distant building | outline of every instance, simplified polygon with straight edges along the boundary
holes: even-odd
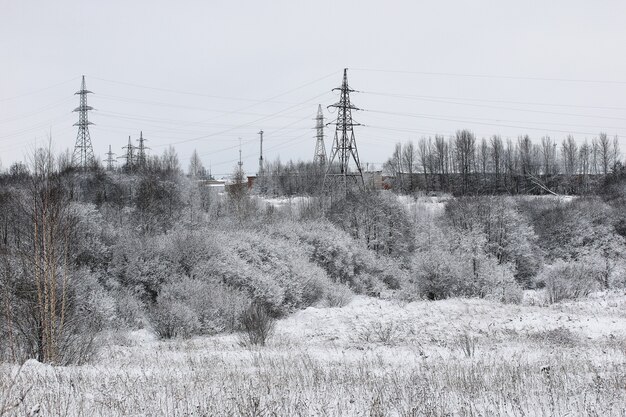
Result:
[[[217,192],[221,192],[225,191],[226,183],[225,181],[217,180],[198,180],[198,184],[199,186],[209,188]]]
[[[382,171],[367,171],[363,172],[363,176],[364,182],[366,187],[375,190],[380,190],[384,188],[383,178]]]

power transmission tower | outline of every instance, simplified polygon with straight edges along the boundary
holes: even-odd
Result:
[[[113,165],[116,161],[116,159],[112,157],[115,155],[112,151],[111,149],[111,145],[109,145],[109,151],[105,154],[107,155],[107,159],[104,161],[107,163],[106,168],[107,171],[109,171],[113,170]]]
[[[145,151],[150,148],[145,147],[145,146],[144,142],[148,139],[144,139],[143,136],[142,131],[140,131],[140,138],[138,139],[139,145],[139,146],[135,148],[138,150],[137,156],[136,160],[138,168],[141,170],[145,170],[147,160]]]
[[[85,171],[94,166],[95,160],[88,126],[93,123],[89,122],[88,117],[88,111],[93,110],[93,108],[87,105],[87,94],[92,93],[93,92],[86,90],[85,77],[83,74],[82,79],[81,89],[74,94],[76,95],[80,95],[80,105],[73,111],[79,113],[79,121],[73,125],[78,127],[78,131],[75,146],[72,157],[72,167]]]
[[[242,166],[243,166],[242,158],[241,139],[240,137],[239,139],[239,153],[238,170],[238,174],[241,180],[243,179],[243,170]]]
[[[316,144],[313,162],[314,164],[322,166],[326,164],[327,158],[324,141],[324,118],[322,110],[321,103],[318,107],[318,111],[316,119]]]
[[[331,155],[324,179],[324,187],[328,186],[336,188],[338,181],[343,187],[347,194],[350,185],[347,181],[354,182],[364,189],[364,181],[360,164],[355,136],[353,127],[361,125],[354,122],[352,118],[352,110],[361,110],[350,103],[349,93],[354,91],[348,86],[347,69],[344,69],[342,87],[333,89],[333,91],[340,90],[340,98],[338,102],[330,106],[338,109],[337,119],[334,123],[336,127]],[[355,164],[355,170],[350,172],[349,165],[351,158]],[[336,162],[339,164],[338,168],[332,164]]]
[[[135,147],[132,143],[131,138],[129,135],[128,141],[128,145],[122,148],[126,150],[126,151],[124,156],[122,156],[118,157],[126,160],[125,169],[128,171],[133,171],[135,167],[135,152],[134,154]]]
[[[257,133],[260,135],[260,148],[259,167],[258,175],[259,177],[262,175],[263,169],[263,135],[264,133],[262,129],[261,131]]]

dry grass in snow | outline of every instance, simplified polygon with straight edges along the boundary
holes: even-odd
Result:
[[[236,335],[161,342],[143,332],[113,336],[93,365],[78,367],[52,367],[29,361],[21,370],[4,364],[0,378],[0,413],[5,415],[76,416],[496,416],[626,416],[626,295],[603,295],[548,307],[506,305],[480,300],[451,300],[405,304],[359,297],[344,308],[308,308],[278,323],[275,336],[264,349],[241,348]]]

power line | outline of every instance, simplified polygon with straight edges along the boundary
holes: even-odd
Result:
[[[40,93],[40,92],[48,90],[68,83],[73,82],[80,77],[73,77],[72,79],[56,84],[33,91],[27,93],[19,94],[21,95],[5,98],[0,98],[0,102],[8,101]]]
[[[400,93],[391,93],[375,92],[361,91],[361,93],[366,94],[400,98],[422,100],[430,99],[435,100],[450,100],[473,101],[495,103],[502,103],[526,105],[556,107],[584,108],[604,110],[626,110],[626,107],[603,106],[564,104],[560,104],[540,102],[534,102],[516,101],[496,99],[485,99],[461,97],[438,96],[420,95],[415,95]]]
[[[596,128],[603,130],[604,129],[626,129],[626,127],[622,126],[593,125],[580,124],[572,123],[548,122],[535,121],[519,120],[515,120],[499,118],[486,118],[472,117],[466,116],[465,119],[474,120],[483,120],[501,122],[521,123],[526,124],[542,125],[563,126],[569,127],[571,126],[575,127]],[[435,115],[442,117],[457,117],[455,116],[445,116]]]
[[[213,98],[237,101],[248,101],[257,104],[265,103],[277,98],[318,82],[330,77],[336,74],[336,71],[333,72],[309,82],[307,82],[299,86],[279,94],[268,99],[256,99],[233,97],[214,95],[195,92],[185,91],[142,85],[128,82],[118,81],[96,77],[92,77],[93,79],[123,85],[153,90],[185,95],[189,95]]]
[[[497,79],[504,79],[519,80],[560,82],[581,83],[592,83],[611,84],[626,85],[626,81],[616,80],[603,80],[581,79],[556,78],[548,77],[535,77],[521,76],[503,75],[481,74],[467,74],[461,73],[439,72],[417,71],[379,69],[357,68],[351,68],[357,71],[374,72],[421,75],[436,76],[459,77]]]
[[[316,100],[321,96],[328,93],[325,92],[303,102],[296,105],[292,106],[256,120],[249,122],[218,132],[178,141],[167,143],[169,144],[155,146],[155,147],[175,145],[175,144],[186,143],[204,139],[215,136],[232,131],[239,128],[251,126],[266,120],[270,120],[275,117],[279,114],[291,109],[292,108],[302,104]]]
[[[571,113],[556,112],[543,110],[524,109],[496,106],[485,105],[469,103],[465,103],[442,100],[435,99],[421,98],[419,100],[443,103],[485,108],[492,108],[502,110],[506,110],[526,112],[542,114],[558,115],[565,116],[577,117],[594,118],[616,120],[626,120],[626,118],[622,117],[607,116],[595,115],[590,115]],[[382,95],[384,93],[378,93]]]
[[[521,129],[537,130],[549,132],[576,134],[594,135],[598,133],[567,130],[550,129],[530,127],[528,126],[511,125],[496,123],[479,122],[477,121],[467,120],[431,115],[422,114],[400,113],[372,110],[366,110],[375,113],[385,114],[408,117],[435,120],[448,121],[464,123],[484,125],[490,126],[505,127]]]
[[[36,109],[32,112],[13,117],[0,120],[0,124],[7,124],[16,120],[27,118],[38,115],[42,114],[51,109],[58,107],[62,104],[64,104],[74,99],[71,97],[67,97],[63,99],[42,107]]]

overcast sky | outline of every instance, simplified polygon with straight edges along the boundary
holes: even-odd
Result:
[[[363,1],[113,1],[0,1],[0,159],[5,168],[31,149],[46,142],[50,132],[56,151],[74,147],[77,98],[81,75],[85,74],[92,107],[90,132],[95,153],[103,159],[109,144],[119,156],[130,135],[135,141],[142,130],[152,154],[161,154],[170,143],[175,146],[185,171],[194,147],[215,174],[233,172],[241,138],[245,172],[254,174],[258,165],[258,131],[264,129],[264,159],[312,160],[315,145],[314,116],[321,103],[330,122],[334,115],[325,109],[338,99],[332,88],[340,86],[343,67],[347,67],[355,105],[365,110],[352,115],[362,126],[355,129],[362,163],[380,164],[388,158],[395,143],[438,134],[448,135],[467,127],[480,138],[497,134],[513,138],[526,133],[536,141],[546,134],[560,141],[571,132],[581,143],[603,131],[620,137],[623,154],[626,150],[626,1]],[[333,130],[326,129],[326,148],[330,152]]]

